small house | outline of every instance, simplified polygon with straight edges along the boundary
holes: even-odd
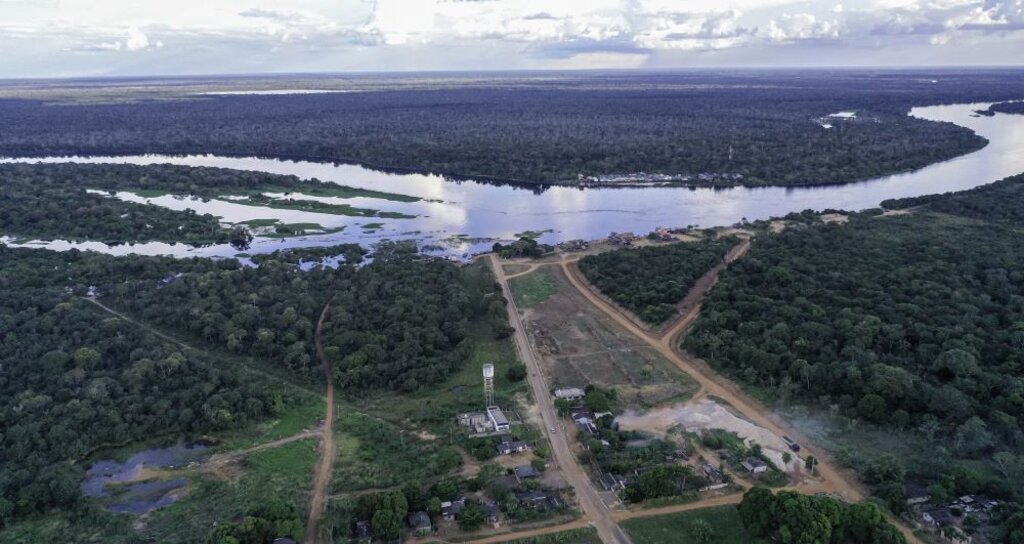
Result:
[[[723,472],[718,468],[710,464],[705,463],[700,466],[706,478],[712,483],[716,483],[721,482],[725,480],[725,476]]]
[[[741,462],[741,466],[751,474],[759,474],[767,471],[767,464],[759,458],[755,457],[749,457]]]
[[[509,455],[515,453],[520,453],[530,449],[530,445],[524,441],[511,441],[509,442],[503,442],[497,445],[496,447],[498,455]]]
[[[911,505],[924,503],[929,500],[929,493],[925,487],[912,483],[908,483],[905,487],[905,497],[907,504]]]
[[[569,388],[563,388],[555,389],[554,395],[557,400],[564,400],[568,401],[579,400],[585,397],[585,392],[579,388],[571,387]]]
[[[521,483],[526,480],[539,478],[542,474],[530,465],[523,465],[514,468],[514,472],[517,482]]]
[[[953,524],[954,520],[953,516],[948,508],[938,508],[931,510],[925,511],[922,513],[922,517],[925,522],[938,527],[947,526]]]
[[[372,541],[372,526],[370,520],[361,520],[356,522],[355,529],[355,537],[357,541],[364,542]]]
[[[599,480],[603,488],[607,491],[617,491],[622,490],[626,487],[625,478],[619,475],[614,475],[610,473],[602,473]]]
[[[409,513],[408,519],[408,523],[410,527],[417,536],[424,536],[429,534],[432,530],[431,520],[428,514],[423,511]]]
[[[488,523],[491,523],[494,527],[498,527],[500,523],[500,511],[497,503],[495,502],[486,501],[482,504]]]
[[[465,498],[460,498],[453,501],[446,501],[441,503],[441,515],[443,519],[449,521],[454,520],[458,513],[464,509],[465,505]]]

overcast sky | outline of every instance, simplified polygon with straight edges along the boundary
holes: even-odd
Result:
[[[660,68],[702,66],[797,66],[1024,65],[1024,0],[856,0],[842,1],[738,0],[289,0],[0,0],[0,77],[128,76],[132,75],[437,70],[603,68]]]

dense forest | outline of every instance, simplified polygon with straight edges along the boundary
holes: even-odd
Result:
[[[987,112],[992,113],[1022,114],[1024,114],[1024,102],[1003,102],[994,104],[988,108]]]
[[[908,117],[911,106],[1018,99],[1024,75],[1010,71],[862,71],[810,71],[691,72],[553,77],[523,85],[498,79],[461,86],[300,95],[195,97],[187,99],[96,104],[70,101],[58,105],[32,99],[0,99],[0,155],[19,156],[166,153],[214,153],[350,161],[380,167],[534,183],[574,180],[579,176],[636,172],[740,174],[747,185],[798,185],[840,183],[916,168],[977,149],[986,142],[965,128]],[[857,117],[824,129],[817,120],[839,111],[857,111]]]
[[[383,244],[376,249],[372,263],[362,267],[315,268],[305,271],[288,263],[289,253],[281,260],[262,258],[259,268],[239,268],[184,275],[161,283],[124,286],[109,293],[117,303],[150,322],[180,330],[234,352],[266,358],[299,374],[318,376],[320,369],[312,344],[316,320],[328,300],[334,300],[324,329],[325,353],[333,362],[337,383],[355,394],[384,389],[411,391],[438,381],[459,368],[466,355],[466,327],[469,319],[502,319],[503,301],[492,283],[483,288],[465,281],[460,269],[445,260],[420,257],[412,246]]]
[[[906,540],[896,527],[891,524],[877,505],[869,502],[850,505],[828,495],[809,496],[792,491],[785,491],[775,494],[765,487],[754,487],[745,493],[742,501],[737,507],[744,526],[753,536],[770,538],[774,542],[786,544],[904,544]]]
[[[579,262],[579,268],[589,282],[604,294],[648,323],[661,324],[675,315],[679,304],[699,277],[720,263],[726,254],[738,241],[734,236],[691,243],[679,243],[607,252],[584,257]]]
[[[1024,239],[1019,232],[1024,185],[1019,176],[961,193],[889,203],[894,206],[921,205],[910,215],[883,217],[869,213],[852,215],[847,225],[808,223],[779,234],[759,235],[747,257],[729,269],[706,299],[702,314],[683,344],[716,368],[782,404],[798,401],[819,405],[846,419],[899,432],[899,441],[916,444],[901,458],[867,450],[844,454],[896,511],[903,509],[903,482],[918,482],[939,497],[979,493],[1024,502],[1020,484],[1024,476],[1024,319]]]
[[[298,192],[315,194],[404,198],[400,196],[343,187],[317,180],[304,180],[291,176],[217,168],[161,165],[75,164],[14,164],[0,164],[0,235],[54,239],[87,239],[111,242],[143,242],[147,241],[182,242],[194,244],[225,243],[233,240],[232,229],[224,228],[213,215],[199,215],[190,210],[176,211],[157,206],[123,201],[103,192],[122,191],[164,192],[177,195],[192,195],[207,198],[228,194],[249,194],[258,197],[261,191]]]
[[[933,211],[977,219],[1002,222],[1024,226],[1024,174],[1004,179],[996,182],[960,192],[907,198],[886,200],[881,203],[882,207],[888,209],[898,209],[920,207]]]
[[[276,407],[267,384],[246,381],[199,355],[181,349],[101,311],[79,297],[92,285],[102,286],[125,276],[152,283],[170,274],[211,272],[230,268],[232,262],[142,257],[116,258],[74,251],[62,253],[0,247],[0,431],[0,524],[56,508],[71,510],[86,507],[80,503],[79,485],[84,471],[79,462],[101,447],[112,447],[169,434],[193,434],[240,426],[272,414]]]

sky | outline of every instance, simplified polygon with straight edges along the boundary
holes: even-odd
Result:
[[[679,68],[694,67],[1024,65],[1024,0],[344,0],[0,0],[0,78],[456,70]]]

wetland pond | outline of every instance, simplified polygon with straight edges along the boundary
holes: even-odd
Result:
[[[148,449],[135,453],[123,462],[112,460],[96,461],[88,470],[81,489],[84,496],[101,500],[108,510],[117,513],[141,514],[172,504],[186,489],[187,479],[175,475],[174,470],[184,468],[204,457],[207,446],[201,443],[179,443],[169,447]]]
[[[61,162],[145,164],[162,163],[192,166],[208,166],[291,175],[414,197],[415,201],[370,197],[341,198],[291,194],[288,198],[346,205],[378,212],[373,217],[333,214],[241,204],[228,198],[205,200],[176,196],[142,196],[125,192],[110,196],[175,209],[189,209],[218,216],[224,224],[249,222],[316,225],[303,235],[283,238],[258,234],[247,253],[267,253],[278,249],[356,243],[369,247],[382,240],[416,240],[427,253],[460,258],[489,249],[495,241],[507,241],[527,230],[540,233],[538,240],[549,244],[572,239],[599,239],[614,231],[644,234],[658,227],[710,227],[781,216],[797,211],[830,209],[860,210],[877,206],[882,200],[968,189],[1024,172],[1024,116],[998,113],[990,117],[975,114],[989,104],[961,104],[914,108],[909,114],[924,119],[961,125],[988,139],[990,143],[979,151],[910,172],[850,184],[793,188],[782,187],[713,189],[664,186],[582,188],[565,186],[531,188],[447,179],[439,175],[386,173],[354,165],[208,155],[34,158],[0,159],[6,162]],[[196,247],[181,244],[153,243],[110,245],[99,242],[5,240],[11,244],[62,250],[74,247],[116,254],[162,254],[182,256],[233,256],[239,252],[228,244]]]

